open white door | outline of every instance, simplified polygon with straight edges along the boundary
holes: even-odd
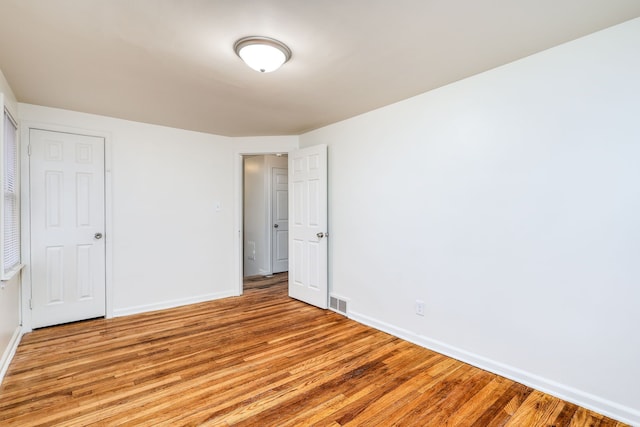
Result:
[[[30,129],[31,233],[32,314],[33,328],[105,316],[105,240],[103,236],[105,228],[104,152],[104,138],[59,132]]]
[[[318,307],[327,309],[328,300],[327,265],[328,252],[327,231],[327,145],[319,145],[294,151],[289,154],[289,296]]]

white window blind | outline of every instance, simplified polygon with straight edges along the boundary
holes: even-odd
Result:
[[[20,246],[18,180],[18,158],[17,135],[17,124],[5,108],[4,112],[3,159],[3,190],[4,196],[2,206],[3,223],[2,230],[2,277],[6,278],[8,274],[18,266],[20,262]]]

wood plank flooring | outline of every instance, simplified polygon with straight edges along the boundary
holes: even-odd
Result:
[[[38,330],[24,336],[0,391],[0,426],[199,426],[446,426],[620,426],[624,425],[540,392],[364,326],[332,312],[320,310],[287,297],[286,273],[271,278],[248,280],[244,296],[109,320],[100,319]]]

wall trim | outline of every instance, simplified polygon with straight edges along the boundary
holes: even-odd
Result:
[[[244,216],[243,201],[243,178],[244,174],[243,161],[243,156],[258,155],[274,155],[278,153],[288,153],[292,150],[298,148],[290,147],[280,147],[276,145],[269,144],[263,147],[257,148],[254,147],[241,149],[236,149],[233,154],[234,174],[234,206],[235,226],[234,233],[237,233],[234,246],[235,260],[234,270],[236,275],[236,291],[232,296],[238,296],[243,294],[243,281],[244,273],[243,269],[244,255],[244,244],[243,239],[244,227],[243,220]]]
[[[512,380],[561,399],[570,402],[627,424],[640,426],[640,411],[594,395],[500,362],[482,356],[425,336],[416,334],[412,332],[378,320],[360,313],[349,311],[348,317],[355,321],[374,328],[428,349]]]
[[[2,355],[0,359],[0,384],[2,384],[3,379],[7,372],[10,364],[14,356],[21,341],[23,335],[23,331],[21,326],[17,326],[7,347]]]
[[[234,296],[237,296],[234,290],[208,294],[192,297],[170,300],[157,303],[141,305],[123,308],[115,309],[113,313],[113,317],[118,317],[149,312],[174,308],[187,305],[211,301]]]

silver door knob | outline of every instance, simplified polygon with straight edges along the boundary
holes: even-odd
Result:
[[[323,238],[326,235],[322,232],[320,232],[316,234],[319,239]]]
[[[94,236],[95,239],[98,240],[102,238],[103,236],[103,234],[101,233],[95,233]]]
[[[280,226],[278,224],[274,224],[274,228],[278,228]]]

